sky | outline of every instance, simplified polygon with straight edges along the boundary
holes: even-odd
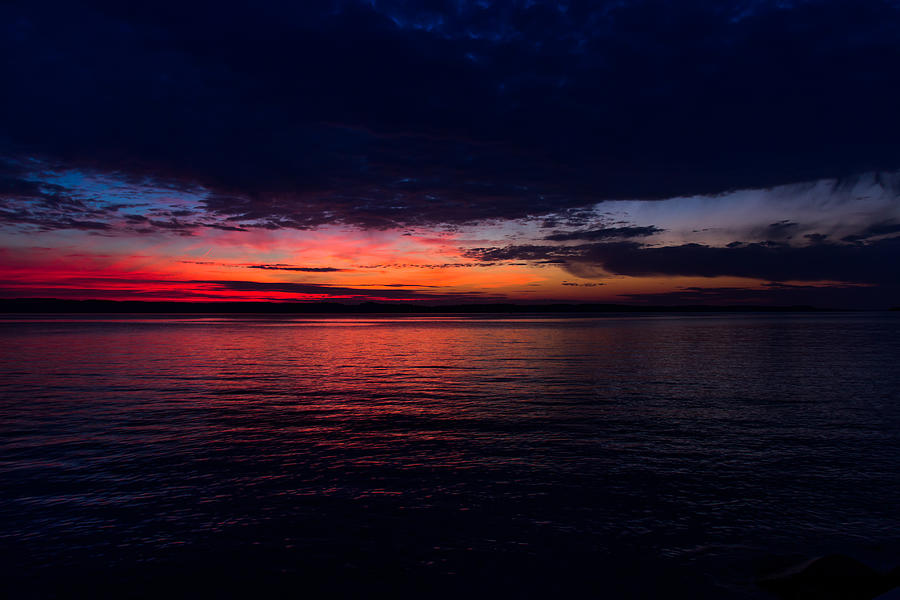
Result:
[[[0,2],[0,298],[156,300],[229,300],[454,303],[801,304],[840,308],[886,308],[900,303],[900,1],[625,0],[586,2],[397,1],[281,2],[28,2]]]

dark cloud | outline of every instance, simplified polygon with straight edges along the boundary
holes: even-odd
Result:
[[[202,225],[205,227],[212,228],[224,231],[234,231],[243,232],[250,231],[244,227],[228,225],[224,225],[217,223],[203,223]]]
[[[325,284],[281,282],[265,282],[218,280],[185,281],[184,283],[209,286],[213,289],[242,292],[258,292],[262,293],[279,292],[303,295],[316,294],[356,300],[362,300],[375,298],[382,299],[445,302],[465,302],[506,300],[505,296],[475,291],[458,293],[421,291],[404,289],[392,285],[390,289],[378,289],[336,286]]]
[[[655,226],[623,226],[621,227],[608,227],[589,230],[562,232],[557,232],[553,234],[545,236],[544,239],[550,241],[570,241],[574,240],[595,241],[616,238],[630,238],[645,237],[665,231]]]
[[[889,221],[883,221],[869,226],[859,233],[843,237],[842,240],[848,242],[858,242],[879,236],[900,233],[900,223]]]
[[[487,247],[467,249],[462,254],[470,259],[492,261],[526,260],[540,263],[565,264],[567,259],[581,257],[588,250],[595,247],[610,247],[615,244],[591,244],[572,246],[544,245],[515,245],[503,247]]]
[[[760,237],[765,240],[770,241],[786,241],[792,239],[799,229],[799,224],[788,220],[782,220],[768,225],[759,232]]]
[[[439,288],[442,286],[430,285],[404,284],[394,283],[396,284],[364,284],[366,285],[357,284],[358,287],[390,287],[397,288]]]
[[[365,269],[403,269],[410,268],[433,269],[475,268],[483,268],[496,266],[496,262],[467,262],[463,263],[422,263],[416,264],[400,263],[396,263],[369,265],[359,265],[358,268]]]
[[[116,278],[97,276],[93,277],[72,277],[57,281],[55,285],[42,287],[31,282],[0,281],[0,297],[10,298],[21,297],[117,299],[123,297],[123,286],[134,286],[126,292],[128,297],[134,299],[158,299],[173,298],[196,299],[223,299],[222,292],[239,292],[263,295],[278,292],[301,296],[314,295],[350,302],[373,300],[419,301],[437,304],[508,301],[507,296],[486,292],[456,292],[442,291],[433,285],[393,284],[385,286],[378,284],[349,287],[325,284],[290,282],[262,282],[238,280],[192,280]]]
[[[331,267],[302,267],[283,264],[257,264],[255,265],[244,265],[248,268],[266,270],[290,271],[303,272],[317,272],[321,273],[326,272],[336,272],[347,271],[343,269]]]
[[[71,218],[67,216],[53,215],[26,210],[5,210],[0,204],[0,224],[23,226],[30,228],[35,228],[40,231],[63,230],[78,230],[92,232],[107,231],[111,229],[108,223]]]
[[[895,106],[900,83],[900,8],[890,0],[730,1],[613,0],[569,3],[403,2],[157,2],[150,4],[104,1],[74,2],[32,0],[0,3],[0,53],[15,58],[1,63],[0,152],[14,158],[38,157],[49,170],[72,168],[115,174],[123,179],[210,193],[204,209],[235,227],[308,228],[338,222],[373,228],[553,214],[609,198],[651,199],[749,188],[900,167],[900,125]],[[4,188],[19,198],[48,199],[47,190],[19,179]]]
[[[321,273],[344,272],[348,270],[332,267],[312,267],[298,266],[280,263],[272,264],[235,264],[212,261],[183,260],[178,261],[185,264],[208,265],[214,265],[224,267],[238,267],[262,270],[297,272]]]
[[[18,207],[8,207],[0,200],[0,225],[10,225],[24,228],[28,230],[46,231],[59,230],[78,230],[91,232],[106,231],[111,230],[110,223],[88,220],[70,216],[66,213],[78,215],[85,212],[64,209],[60,210],[37,210]]]
[[[811,243],[816,244],[825,242],[829,238],[828,234],[814,233],[809,234],[805,234],[803,237]]]
[[[699,244],[652,247],[633,242],[615,242],[562,246],[529,245],[472,249],[466,253],[470,258],[493,261],[562,259],[565,270],[583,277],[601,277],[607,274],[634,276],[684,276],[707,277],[732,276],[774,281],[829,281],[900,286],[900,269],[884,267],[900,264],[900,236],[862,244],[835,244],[821,243],[800,247],[770,243],[754,243],[716,247]]]
[[[153,220],[148,220],[148,224],[156,228],[177,231],[189,234],[197,228],[197,224],[179,221],[173,218],[169,221]]]
[[[105,221],[117,208],[87,201],[74,196],[65,186],[33,179],[29,177],[27,170],[13,162],[0,160],[0,225],[13,226],[28,231],[46,231],[70,229],[94,232],[105,231],[111,229],[109,223]]]

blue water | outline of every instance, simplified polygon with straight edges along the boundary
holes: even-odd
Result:
[[[840,551],[882,568],[900,563],[900,314],[834,314],[601,316],[596,318],[164,316],[4,317],[0,324],[0,573],[20,596],[136,596],[361,595],[367,593],[541,597],[554,593],[607,597],[765,598],[753,580],[766,561]]]

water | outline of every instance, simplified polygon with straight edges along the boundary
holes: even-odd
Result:
[[[753,582],[755,570],[773,558],[841,551],[884,568],[900,562],[900,314],[858,314],[601,316],[596,318],[389,317],[355,318],[241,317],[5,317],[0,324],[0,573],[19,595],[96,596],[338,594],[354,595],[388,591],[401,595],[497,594],[542,597],[555,593],[624,597],[764,598]]]

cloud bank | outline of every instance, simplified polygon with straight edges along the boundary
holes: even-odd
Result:
[[[7,159],[2,192],[29,205],[0,208],[7,223],[102,231],[104,222],[46,183],[48,174],[71,170],[114,175],[124,181],[197,193],[210,227],[312,228],[337,222],[375,230],[408,225],[456,224],[554,213],[608,199],[655,199],[751,188],[900,168],[900,124],[894,104],[900,84],[900,7],[894,2],[797,1],[613,0],[597,2],[269,2],[264,10],[252,2],[214,3],[157,2],[150,6],[104,1],[76,3],[31,0],[0,5],[0,51],[17,59],[0,64],[0,80],[9,92],[0,96],[0,153]],[[144,229],[204,227],[204,221],[152,219]]]

